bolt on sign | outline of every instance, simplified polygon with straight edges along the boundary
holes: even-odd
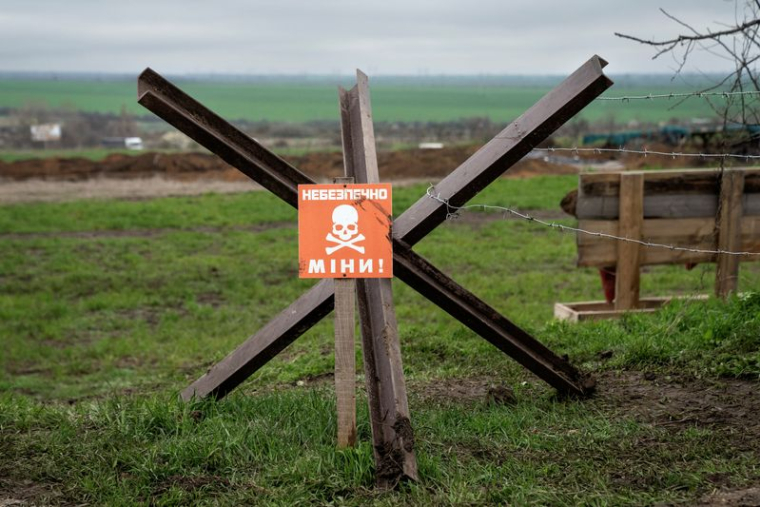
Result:
[[[392,278],[392,248],[391,227],[392,217],[391,184],[318,184],[314,185],[298,185],[299,272],[299,278]]]

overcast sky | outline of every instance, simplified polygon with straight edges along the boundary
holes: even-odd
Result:
[[[652,61],[653,50],[613,36],[616,31],[647,37],[667,37],[679,33],[679,26],[658,12],[661,7],[698,28],[734,22],[734,0],[429,0],[385,0],[377,3],[358,0],[128,0],[0,0],[0,71],[71,71],[137,73],[148,65],[162,73],[309,74],[348,74],[358,67],[371,74],[567,74],[595,53],[610,61],[608,73],[670,73],[675,64],[669,57]],[[726,70],[727,63],[709,55],[694,55],[691,70],[714,71]]]

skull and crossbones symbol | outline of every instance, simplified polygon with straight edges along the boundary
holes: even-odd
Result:
[[[364,246],[357,246],[356,243],[365,240],[364,234],[358,234],[358,212],[353,206],[344,204],[338,206],[333,210],[332,217],[333,225],[331,233],[327,233],[326,240],[337,244],[334,246],[325,248],[327,255],[331,255],[342,248],[348,247],[362,254],[366,253]]]

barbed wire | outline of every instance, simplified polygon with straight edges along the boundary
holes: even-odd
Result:
[[[733,96],[756,95],[760,95],[760,91],[752,90],[747,91],[699,92],[700,91],[677,93],[651,94],[643,95],[620,96],[614,97],[597,97],[595,101],[621,101],[625,102],[633,100],[673,99],[678,98],[700,97],[698,98],[715,97],[729,98]]]
[[[591,231],[571,226],[546,221],[508,207],[485,204],[477,204],[458,206],[451,205],[448,200],[435,193],[435,187],[431,183],[426,192],[428,197],[446,206],[447,213],[446,220],[457,219],[461,210],[474,209],[491,210],[505,212],[524,220],[539,224],[565,233],[570,232],[577,233],[624,242],[632,243],[647,247],[658,248],[695,253],[715,255],[750,256],[760,256],[760,252],[750,252],[742,251],[738,252],[719,249],[715,250],[685,247],[645,241],[632,238],[623,237],[597,231]]]
[[[673,158],[682,157],[700,158],[705,159],[711,158],[718,159],[725,159],[729,158],[740,159],[747,161],[760,159],[760,155],[748,155],[729,153],[708,153],[668,152],[664,151],[641,149],[643,150],[621,148],[582,148],[574,147],[570,148],[556,147],[551,147],[547,148],[533,148],[532,152],[571,152],[576,154],[583,153],[593,153],[597,154],[610,153],[614,153],[637,154],[646,156],[653,155],[669,156]]]

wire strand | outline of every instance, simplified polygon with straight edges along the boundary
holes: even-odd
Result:
[[[671,99],[679,98],[700,97],[698,98],[717,97],[727,98],[735,96],[759,95],[760,91],[752,90],[747,91],[703,92],[698,91],[679,93],[655,94],[625,96],[609,97],[597,97],[595,101],[621,101],[625,102],[635,100]]]
[[[621,148],[579,148],[575,147],[569,148],[553,147],[547,148],[533,148],[532,152],[546,152],[550,153],[557,152],[588,153],[594,153],[598,154],[607,153],[616,153],[637,154],[646,156],[653,155],[669,156],[673,158],[680,157],[686,157],[708,159],[708,158],[723,159],[731,158],[738,159],[742,159],[746,161],[760,159],[760,155],[747,155],[728,153],[699,153],[677,152],[669,152],[645,149],[641,150]]]
[[[658,248],[695,253],[717,255],[750,256],[759,256],[760,252],[750,252],[742,251],[738,252],[719,249],[715,250],[685,247],[645,241],[610,234],[596,231],[590,231],[575,227],[545,221],[508,207],[484,204],[478,204],[459,206],[452,206],[448,200],[435,193],[435,188],[431,183],[426,192],[427,196],[436,201],[445,205],[447,212],[446,220],[456,219],[462,210],[475,209],[502,211],[527,221],[532,222],[564,232],[573,232],[608,239],[636,244],[647,247]]]

